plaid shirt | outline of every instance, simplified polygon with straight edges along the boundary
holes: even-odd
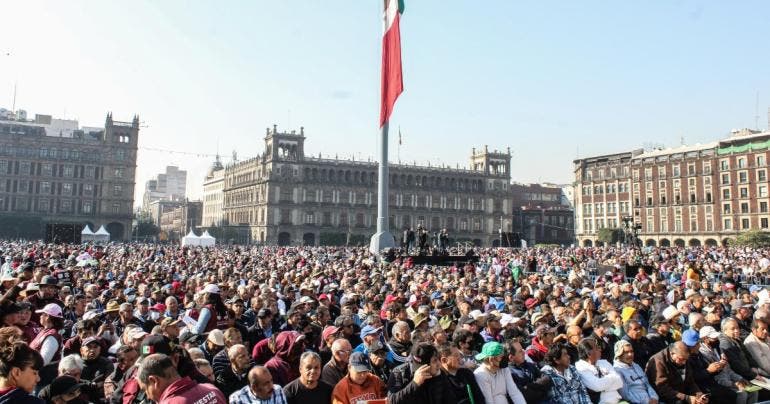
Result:
[[[273,386],[273,395],[268,399],[263,399],[257,398],[251,390],[249,385],[247,385],[230,395],[229,400],[229,404],[288,404],[283,391],[283,390],[280,386],[276,385]]]

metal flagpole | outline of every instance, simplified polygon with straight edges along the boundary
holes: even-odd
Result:
[[[378,189],[378,207],[377,232],[372,236],[369,251],[375,254],[379,254],[383,249],[395,247],[395,241],[389,230],[388,195],[389,184],[388,163],[388,134],[389,122],[387,120],[381,128],[380,139],[380,155],[379,166]]]

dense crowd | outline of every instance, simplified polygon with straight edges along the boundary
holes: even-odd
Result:
[[[768,399],[770,368],[770,294],[763,284],[770,273],[770,249],[702,247],[476,249],[478,261],[445,266],[416,265],[412,256],[383,261],[358,248],[221,246],[209,248],[143,244],[65,245],[0,241],[0,403],[246,403],[357,404],[361,402],[474,404],[567,403],[752,403]]]

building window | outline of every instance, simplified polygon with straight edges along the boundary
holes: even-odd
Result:
[[[84,201],[86,202],[83,202],[82,209],[83,213],[87,213],[88,214],[92,213],[92,202],[88,201]]]
[[[756,158],[756,165],[762,167],[760,166],[765,166],[766,162],[765,156],[763,155],[757,155]]]
[[[746,187],[743,187],[739,188],[740,197],[743,198],[747,198],[748,196],[748,188]]]
[[[745,230],[750,228],[750,221],[748,218],[744,218],[742,219],[741,220],[741,228]]]
[[[69,200],[68,200],[64,199],[66,200],[61,200],[61,205],[60,203],[61,211],[67,213],[71,212],[72,206],[72,202]]]
[[[121,204],[117,202],[112,204],[112,212],[113,214],[117,214],[121,213]]]
[[[29,162],[21,162],[20,165],[20,170],[19,170],[21,175],[29,175],[31,171],[31,163]]]
[[[709,162],[704,162],[703,167],[703,172],[706,176],[707,175],[711,174],[711,163]]]
[[[767,213],[768,211],[768,202],[764,201],[760,202],[759,203],[759,209],[761,213]]]
[[[749,204],[746,202],[742,202],[740,205],[741,213],[749,213]]]
[[[125,155],[125,150],[117,150],[115,153],[115,158],[117,161],[121,161],[125,160],[126,154]]]
[[[730,174],[728,173],[723,173],[721,176],[721,181],[722,185],[726,185],[730,183]]]
[[[85,177],[91,179],[95,177],[95,168],[90,166],[89,166],[85,168]]]
[[[124,169],[122,168],[115,168],[114,173],[114,177],[117,178],[123,178],[124,174]]]
[[[743,157],[741,157],[737,159],[737,162],[738,168],[745,168],[746,166],[746,159]]]
[[[760,218],[760,224],[761,228],[766,229],[768,228],[768,218]]]
[[[724,160],[720,160],[720,170],[725,171],[725,170],[729,170],[730,166],[729,165],[729,160],[727,159],[722,159]]]
[[[696,174],[695,164],[688,164],[688,175],[690,175],[691,176]]]
[[[677,163],[677,165],[673,165],[672,168],[673,173],[673,177],[679,177],[680,175],[680,167]]]
[[[40,193],[45,194],[51,194],[51,183],[48,181],[43,181],[41,182],[40,183]]]
[[[731,213],[731,204],[727,203],[725,204],[723,204],[723,213],[727,214]]]
[[[84,184],[83,188],[83,192],[85,196],[92,196],[93,194],[94,187],[93,184]]]
[[[38,200],[38,211],[46,213],[49,211],[50,207],[49,200],[47,199],[42,199]]]
[[[748,182],[748,172],[746,171],[743,171],[739,172],[739,181],[740,183],[744,183]]]
[[[114,185],[113,188],[113,196],[121,196],[123,192],[122,190],[122,186],[120,185]]]
[[[70,178],[73,177],[74,173],[74,167],[70,165],[65,165],[63,168],[63,173],[64,177]]]
[[[765,185],[760,185],[758,188],[758,196],[761,197],[767,197],[768,195],[767,186]]]
[[[315,224],[315,217],[313,212],[306,212],[305,217],[305,224]]]
[[[730,218],[725,218],[723,222],[723,230],[732,230],[732,222]]]
[[[713,231],[713,220],[711,217],[707,217],[709,218],[706,218],[706,231]]]
[[[722,194],[723,199],[730,199],[730,190],[728,187],[727,189],[723,189],[722,192],[723,196]]]
[[[711,203],[712,201],[712,194],[709,192],[707,192],[706,195],[706,201],[707,203]]]
[[[62,186],[62,195],[66,195],[68,196],[72,195],[72,184],[70,183],[63,183]]]

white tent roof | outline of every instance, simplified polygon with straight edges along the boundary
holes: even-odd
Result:
[[[103,225],[93,234],[100,235],[110,235],[106,230]]]
[[[82,231],[81,230],[81,235],[92,235],[94,234],[92,230],[90,229],[89,225],[86,225]]]
[[[190,229],[189,233],[184,237],[186,238],[188,237],[193,238],[199,238],[199,236],[198,236],[194,233],[192,229]]]
[[[207,230],[199,237],[202,239],[210,239],[214,240],[215,238],[209,234]]]

